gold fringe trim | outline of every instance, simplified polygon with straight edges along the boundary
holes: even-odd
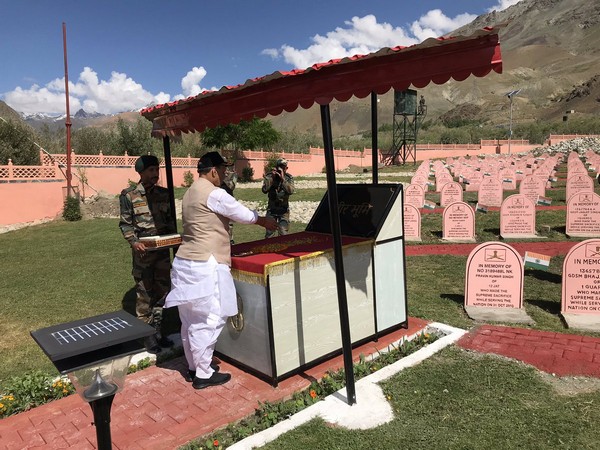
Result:
[[[333,249],[327,249],[314,252],[298,257],[291,257],[284,260],[274,262],[264,265],[263,274],[231,268],[231,272],[235,280],[257,285],[266,286],[268,276],[275,276],[282,275],[293,272],[298,268],[300,270],[305,270],[309,268],[320,267],[330,264],[334,259],[334,254]],[[373,239],[343,246],[343,255],[347,256],[348,250],[352,250],[359,247],[367,246],[370,248],[374,243]]]

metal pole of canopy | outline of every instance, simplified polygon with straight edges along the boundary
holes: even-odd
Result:
[[[378,118],[377,103],[378,101],[376,92],[371,92],[371,118],[372,140],[372,160],[373,184],[378,184]]]
[[[163,144],[165,164],[165,169],[167,182],[167,186],[169,191],[169,197],[170,207],[172,212],[174,224],[174,229],[177,233],[177,218],[175,202],[174,193],[174,187],[171,156],[170,141],[169,136],[163,136]]]
[[[329,104],[320,106],[327,180],[328,202],[333,243],[337,291],[341,330],[342,345],[347,397],[347,401],[349,405],[356,403],[356,398],[353,368],[351,339],[347,298],[345,284],[345,275],[343,263],[341,232],[338,204],[331,125]]]

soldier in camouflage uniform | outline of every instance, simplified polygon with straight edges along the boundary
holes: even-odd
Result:
[[[129,243],[132,249],[133,265],[132,274],[136,284],[136,314],[139,319],[155,327],[158,333],[145,339],[144,343],[148,352],[159,353],[162,347],[172,346],[173,342],[165,336],[161,336],[162,310],[166,295],[170,289],[170,253],[168,249],[151,251],[147,251],[145,245],[139,241],[140,237],[154,236],[175,233],[174,217],[171,210],[168,190],[156,184],[159,178],[159,161],[155,156],[145,155],[136,160],[135,169],[140,175],[140,182],[135,186],[122,190],[120,197],[120,220],[119,225],[124,237]]]
[[[278,235],[284,235],[288,234],[289,226],[289,196],[295,192],[293,176],[287,173],[288,164],[286,159],[281,158],[276,161],[276,166],[270,173],[266,174],[263,180],[262,192],[268,195],[268,203],[266,216],[274,218],[278,224]],[[265,238],[273,237],[275,231],[266,230]]]

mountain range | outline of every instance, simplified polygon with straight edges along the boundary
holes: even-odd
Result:
[[[452,32],[449,36],[470,34],[486,26],[504,25],[499,31],[503,61],[503,74],[492,73],[484,78],[471,77],[461,82],[452,80],[442,85],[431,85],[419,90],[419,95],[424,95],[428,108],[428,120],[450,115],[458,118],[474,115],[497,126],[506,126],[509,119],[509,100],[506,95],[510,91],[521,90],[513,99],[513,123],[521,123],[538,120],[560,120],[569,113],[569,117],[598,115],[600,109],[600,0],[523,0],[502,11],[481,15],[472,22]],[[351,98],[348,102],[332,102],[331,107],[332,128],[336,136],[348,136],[370,129],[370,99]],[[277,130],[294,130],[301,133],[320,134],[320,114],[317,105],[305,110],[300,108],[295,111],[268,118]],[[135,122],[140,116],[138,112],[128,112],[115,115],[104,115],[80,110],[72,116],[73,129],[85,126],[103,127],[113,125],[120,118],[128,122]],[[63,124],[64,117],[42,117],[38,115],[21,116],[0,101],[0,116],[19,117],[36,129],[45,124]],[[393,123],[393,91],[379,96],[378,112],[380,124]]]

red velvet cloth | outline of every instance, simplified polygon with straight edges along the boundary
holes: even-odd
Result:
[[[265,266],[272,263],[300,257],[311,253],[333,249],[333,239],[332,235],[304,231],[297,233],[235,245],[232,246],[232,269],[259,274],[264,274]],[[365,238],[342,236],[342,246],[372,240]]]

